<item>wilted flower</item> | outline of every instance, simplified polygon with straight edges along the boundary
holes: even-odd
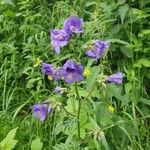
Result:
[[[47,116],[51,113],[52,109],[49,105],[50,104],[45,104],[47,103],[43,104],[45,103],[41,104],[37,104],[32,106],[32,109],[34,116],[38,118],[42,121],[44,121]]]
[[[102,141],[105,136],[103,131],[99,130],[95,130],[93,134],[94,136],[95,141],[96,139],[100,141]]]
[[[62,88],[57,86],[55,89],[55,93],[56,93],[60,94],[61,90],[61,89]]]
[[[59,94],[63,94],[67,89],[66,88],[62,88],[58,86],[55,88],[55,93]]]
[[[112,113],[113,113],[115,109],[114,110],[113,106],[110,105],[108,108],[108,111]]]
[[[52,46],[57,54],[60,54],[60,47],[62,47],[66,45],[70,39],[70,34],[64,30],[57,29],[53,29],[52,31],[51,29],[51,42]]]
[[[76,64],[73,60],[69,59],[63,66],[60,70],[59,68],[59,74],[63,77],[66,82],[70,84],[75,82],[79,82],[79,81],[83,80],[83,66],[80,64]]]
[[[82,31],[83,19],[79,18],[76,16],[71,16],[67,18],[64,23],[64,28],[66,32],[71,33],[81,33]]]
[[[109,44],[108,41],[104,41],[96,40],[96,41],[92,50],[90,50],[86,51],[86,54],[88,57],[96,59],[96,60],[102,57],[104,53],[106,48],[108,48],[109,45],[107,44]]]
[[[118,72],[118,73],[108,76],[106,80],[113,83],[117,84],[121,84],[123,80],[123,73],[122,72]]]

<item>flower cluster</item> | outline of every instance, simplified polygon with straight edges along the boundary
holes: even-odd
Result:
[[[83,66],[81,64],[77,64],[74,60],[68,59],[70,60],[67,60],[65,64],[62,67],[55,70],[52,65],[44,63],[42,63],[42,70],[43,74],[47,75],[48,77],[57,81],[58,80],[62,78],[64,79],[66,83],[70,84],[75,82],[79,82],[79,81],[83,80]]]
[[[63,78],[65,82],[69,84],[82,81],[86,76],[90,76],[92,73],[90,69],[86,69],[84,70],[82,65],[77,63],[75,60],[71,59],[67,60],[62,67],[56,68],[53,65],[45,63],[37,59],[36,62],[36,66],[41,63],[41,70],[43,74],[47,76],[49,80],[52,80],[57,81]],[[75,34],[83,32],[82,28],[83,24],[83,19],[79,18],[76,16],[71,16],[65,20],[63,29],[55,29],[51,30],[51,44],[57,54],[60,54],[60,48],[66,45],[69,41],[72,36],[72,34]],[[100,40],[95,40],[95,41],[92,45],[91,49],[86,51],[85,54],[89,57],[96,60],[100,59],[104,54],[106,49],[110,46],[108,41]],[[47,116],[51,113],[52,109],[48,103],[43,102],[42,104],[38,104],[33,106],[32,109],[34,116],[38,118],[42,121],[44,121]],[[105,81],[117,84],[121,84],[123,80],[123,74],[120,72],[117,73],[109,76],[105,77]],[[55,93],[62,94],[67,89],[57,86],[55,89]],[[110,109],[109,107],[110,111],[114,111],[111,107]]]
[[[52,47],[58,55],[59,53],[60,55],[60,47],[64,47],[63,46],[67,45],[67,44],[69,41],[72,35],[72,34],[76,33],[80,33],[82,32],[82,28],[83,20],[79,18],[76,16],[71,16],[65,20],[64,24],[64,28],[62,29],[55,29],[51,30],[51,43]]]

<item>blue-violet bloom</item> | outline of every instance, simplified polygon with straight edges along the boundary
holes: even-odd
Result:
[[[54,77],[54,69],[52,65],[46,63],[42,63],[41,69],[43,74],[44,74],[51,78],[52,80]]]
[[[74,61],[70,59],[69,59],[63,66],[60,70],[59,68],[59,74],[64,78],[65,82],[67,82],[69,84],[76,82],[78,82],[82,80],[83,80],[83,66],[80,64],[76,64],[75,61]]]
[[[33,105],[32,108],[33,113],[35,117],[41,119],[39,120],[44,121],[49,114],[51,113],[52,109],[49,105],[50,104],[35,104],[37,105]]]
[[[79,18],[76,16],[71,16],[67,18],[64,23],[64,28],[66,32],[71,33],[79,33],[83,32],[82,29],[83,23],[83,19]]]
[[[60,54],[60,47],[62,47],[66,45],[67,45],[68,41],[69,43],[70,38],[70,34],[64,30],[57,29],[53,29],[52,31],[51,29],[51,44],[53,49],[54,47],[55,52],[58,54]]]
[[[108,48],[109,44],[108,41],[104,41],[96,40],[94,46],[92,50],[90,50],[86,51],[86,55],[89,57],[97,60],[102,57],[104,53],[106,48]]]
[[[123,80],[123,73],[122,72],[118,72],[118,73],[108,76],[106,80],[109,82],[111,82],[117,84],[121,84]]]

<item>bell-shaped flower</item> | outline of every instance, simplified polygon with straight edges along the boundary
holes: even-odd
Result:
[[[41,103],[43,104],[37,104],[32,106],[32,111],[35,117],[41,119],[39,120],[44,121],[49,114],[51,113],[52,109],[49,104],[45,103]]]
[[[71,16],[67,18],[64,23],[64,30],[68,33],[79,33],[83,32],[82,29],[83,23],[83,19],[79,18],[76,16]]]
[[[81,81],[82,79],[83,81],[83,66],[80,64],[76,64],[76,62],[70,59],[63,65],[63,67],[59,69],[59,74],[64,78],[65,82],[67,82],[69,84]]]
[[[51,43],[52,47],[58,55],[59,53],[60,55],[60,48],[66,45],[67,45],[68,41],[69,43],[70,38],[70,34],[68,33],[64,30],[57,29],[53,29],[52,31],[51,29]]]
[[[107,81],[110,82],[117,84],[121,84],[123,80],[123,73],[122,72],[118,72],[118,73],[111,75],[106,78]]]

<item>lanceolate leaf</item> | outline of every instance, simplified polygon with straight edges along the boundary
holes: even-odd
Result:
[[[14,139],[17,129],[17,128],[13,129],[7,134],[7,135],[0,143],[0,150],[13,150],[16,144],[17,144],[17,140]]]
[[[118,11],[119,11],[119,14],[121,18],[121,23],[125,22],[124,21],[125,16],[129,8],[129,7],[126,3],[126,5],[121,6]]]

